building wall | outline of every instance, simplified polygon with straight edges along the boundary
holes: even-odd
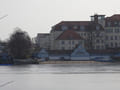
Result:
[[[105,28],[106,34],[106,48],[119,48],[120,46],[120,27],[107,27]]]
[[[55,28],[51,30],[50,35],[48,36],[42,37],[38,37],[37,39],[37,43],[43,48],[49,48],[51,50],[62,50],[60,49],[70,50],[74,48],[76,48],[74,47],[80,43],[78,42],[82,42],[83,48],[84,46],[87,49],[100,49],[115,48],[120,48],[120,22],[119,22],[118,26],[114,26],[116,25],[112,26],[108,24],[110,23],[106,23],[106,21],[104,17],[102,19],[98,19],[98,23],[102,25],[104,29],[104,31],[102,30],[97,31],[95,30],[88,32],[90,31],[82,30],[76,30],[76,31],[83,39],[82,41],[80,40],[56,40],[63,32],[65,30],[60,29],[62,30],[54,30]],[[111,22],[112,24],[117,21],[112,22],[111,20]],[[76,26],[74,25],[75,26],[70,26],[72,27]],[[61,43],[64,42],[64,44]],[[71,43],[74,42],[74,44]]]
[[[79,44],[83,47],[84,47],[84,40],[58,40],[56,41],[57,43],[57,50],[72,50],[76,48]]]
[[[56,50],[57,48],[57,42],[56,41],[57,37],[64,31],[52,31],[50,34],[50,50]]]
[[[36,44],[39,45],[40,49],[41,48],[49,49],[50,45],[50,38],[49,34],[45,35],[47,34],[38,34],[36,38]]]
[[[85,40],[87,40],[89,38],[89,34],[91,33],[84,31],[75,31]]]
[[[87,49],[105,49],[105,31],[99,30],[99,32],[94,30],[92,32],[80,31],[77,32],[79,33],[82,38],[83,36],[84,42],[84,47]]]
[[[105,49],[105,33],[106,32],[102,31],[97,32],[99,31],[96,31],[92,32],[92,41],[91,39],[92,43],[92,47],[90,48],[95,49]]]

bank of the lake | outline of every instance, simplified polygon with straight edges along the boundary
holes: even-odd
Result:
[[[93,60],[89,61],[83,61],[85,60],[81,61],[68,61],[58,60],[54,61],[56,60],[52,60],[48,61],[40,61],[39,64],[80,64],[84,63],[82,64],[87,63],[85,64],[89,63],[87,64],[91,63],[95,64],[100,63],[102,64],[107,63],[120,63],[118,62],[103,62],[91,61]]]

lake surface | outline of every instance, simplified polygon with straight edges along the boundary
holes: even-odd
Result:
[[[0,66],[0,90],[120,90],[120,64],[110,64],[112,63],[105,64],[87,64],[83,63],[85,64],[50,64],[28,65],[10,66]]]

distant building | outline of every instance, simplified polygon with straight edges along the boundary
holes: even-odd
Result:
[[[96,15],[91,16],[91,21],[63,21],[53,26],[52,29],[49,34],[38,34],[36,39],[36,43],[40,45],[41,48],[43,48],[51,50],[71,50],[73,49],[80,44],[81,44],[81,46],[87,49],[92,50],[106,50],[112,48],[120,48],[120,14],[116,14],[110,17],[105,17],[105,15],[100,15],[94,14]]]
[[[50,47],[50,35],[46,33],[38,33],[36,39],[35,40],[37,45],[41,48],[49,49]]]
[[[67,30],[65,31],[59,36],[58,37],[57,39],[56,37],[56,45],[57,43],[56,49],[59,50],[73,50],[75,47],[76,49],[76,45],[77,47],[80,43],[84,48],[84,41],[82,37],[81,38],[79,34],[72,30]]]
[[[73,50],[64,50],[66,51],[62,50],[48,50],[42,49],[37,53],[37,57],[35,58],[40,58],[42,60],[47,60],[45,59],[50,60],[90,60],[90,56],[88,52],[80,45],[79,45]]]

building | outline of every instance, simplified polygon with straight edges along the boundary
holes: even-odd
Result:
[[[36,39],[35,38],[36,43],[40,48],[49,49],[50,47],[50,36],[49,38],[50,34],[46,33],[38,33]]]
[[[42,60],[90,60],[90,56],[88,52],[80,45],[79,45],[73,50],[64,50],[66,51],[62,50],[48,50],[42,49],[37,53],[37,57],[35,58],[40,58]]]
[[[80,37],[80,35],[74,31],[72,30],[67,30],[65,31],[60,35],[56,38],[56,41],[55,39],[57,46],[55,47],[59,50],[74,50],[72,49],[76,48],[77,45],[81,44],[82,47],[84,47],[84,41],[82,37]]]
[[[52,50],[71,50],[73,49],[80,44],[82,44],[80,45],[88,50],[105,50],[109,49],[120,48],[120,14],[116,14],[110,17],[105,17],[105,15],[100,15],[96,14],[92,16],[91,17],[91,21],[62,21],[59,23],[53,26],[52,29],[49,34],[38,34],[37,39],[37,44],[39,44],[41,48],[44,48]]]
[[[106,39],[106,48],[120,48],[120,14],[117,14],[110,17],[107,17],[105,23]]]

